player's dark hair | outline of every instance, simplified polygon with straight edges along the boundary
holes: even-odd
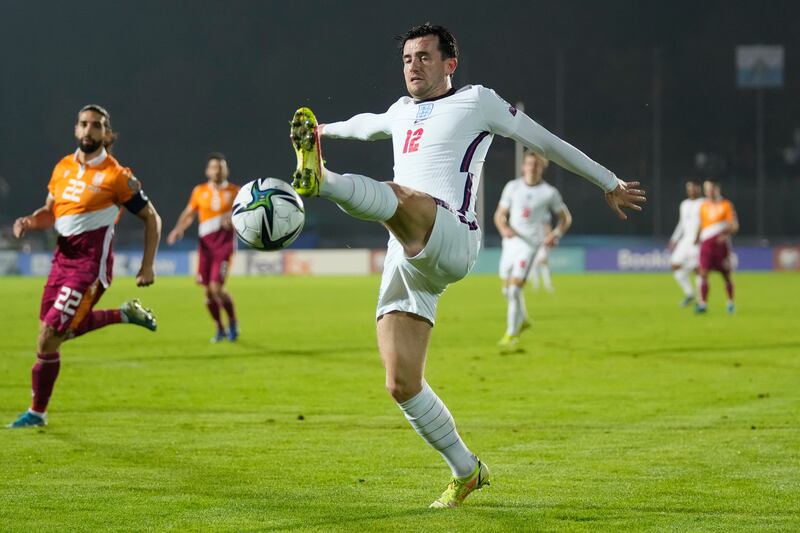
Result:
[[[224,154],[220,152],[215,151],[208,154],[207,158],[207,162],[209,162],[213,160],[222,161],[226,161],[226,158]]]
[[[118,138],[118,134],[114,131],[112,127],[110,114],[104,107],[97,104],[88,104],[81,108],[78,113],[78,118],[82,112],[89,111],[93,111],[99,114],[104,118],[105,126],[109,133],[109,138],[103,140],[103,145],[109,152],[111,147]]]
[[[459,51],[457,42],[454,36],[446,27],[439,25],[431,25],[429,21],[423,24],[413,27],[404,33],[395,37],[399,44],[401,55],[406,41],[430,35],[437,36],[439,43],[439,49],[444,59],[454,58],[458,59]]]
[[[684,181],[687,183],[690,183],[697,186],[701,185],[701,181],[697,178],[691,177],[692,178],[688,178]]]

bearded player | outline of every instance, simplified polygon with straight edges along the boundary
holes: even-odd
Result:
[[[116,137],[109,113],[100,105],[88,105],[80,110],[74,130],[79,149],[66,156],[55,166],[50,179],[45,205],[30,215],[16,219],[13,230],[16,237],[21,238],[28,230],[44,230],[54,226],[59,235],[51,269],[42,298],[36,362],[32,369],[33,406],[8,427],[17,428],[47,425],[46,411],[60,368],[60,347],[65,341],[111,324],[130,323],[156,331],[156,321],[151,311],[143,307],[137,299],[127,301],[119,309],[93,310],[111,281],[113,261],[112,246],[115,225],[123,207],[138,217],[144,224],[144,250],[141,267],[136,277],[136,286],[147,287],[155,281],[154,262],[160,238],[161,219],[129,168],[123,166],[108,152]]]
[[[231,209],[239,187],[228,181],[229,171],[226,159],[223,154],[216,152],[208,156],[205,171],[207,182],[196,186],[193,190],[188,204],[179,217],[174,229],[168,235],[167,241],[170,246],[183,238],[185,232],[193,223],[195,215],[199,216],[198,266],[197,281],[205,288],[206,306],[216,326],[216,332],[210,342],[215,343],[222,342],[226,337],[231,341],[236,341],[240,335],[232,296],[224,287],[235,246],[234,230],[231,221]],[[223,308],[228,318],[227,332],[222,320],[221,312]]]
[[[471,492],[489,484],[489,470],[461,440],[450,412],[424,379],[424,366],[439,297],[448,285],[466,277],[476,260],[482,236],[475,216],[475,195],[485,156],[495,133],[517,140],[532,150],[600,186],[610,207],[624,219],[622,207],[640,210],[639,203],[644,201],[644,192],[637,189],[638,183],[626,183],[578,150],[559,139],[483,86],[452,87],[451,78],[458,64],[458,49],[455,38],[446,28],[427,24],[414,28],[400,37],[405,84],[410,96],[403,96],[382,114],[360,114],[346,121],[318,126],[313,113],[307,108],[298,109],[292,121],[291,136],[299,161],[292,186],[303,196],[320,196],[335,203],[352,217],[384,224],[390,234],[376,313],[378,346],[386,372],[386,388],[417,433],[444,457],[454,478],[432,507],[458,507]],[[365,140],[392,139],[395,177],[393,182],[381,182],[355,174],[338,174],[323,167],[319,136]]]
[[[707,300],[709,291],[708,274],[713,270],[719,271],[725,281],[725,286],[728,299],[726,307],[727,312],[731,314],[735,311],[734,296],[734,287],[731,260],[731,238],[738,232],[739,226],[738,219],[733,203],[722,197],[720,183],[714,179],[707,179],[703,185],[706,198],[700,206],[700,225],[697,240],[700,244],[700,259],[698,272],[701,279],[701,285],[700,298],[695,308],[696,312],[701,314],[707,312]]]
[[[680,306],[685,307],[691,304],[695,299],[695,292],[690,277],[692,272],[696,272],[699,265],[699,247],[696,241],[700,223],[700,207],[704,201],[699,183],[693,180],[687,180],[686,185],[687,198],[682,201],[679,208],[679,220],[670,239],[669,247],[672,252],[670,262],[674,277],[685,296]]]
[[[525,307],[523,289],[540,249],[555,246],[571,225],[572,219],[570,212],[557,189],[543,180],[542,176],[549,163],[545,158],[533,152],[527,152],[523,160],[522,177],[508,182],[504,188],[493,220],[503,240],[499,271],[503,284],[503,292],[507,299],[507,326],[505,334],[498,344],[501,351],[506,352],[516,349],[521,331],[530,326]],[[559,220],[556,230],[548,231],[551,214],[555,214]]]

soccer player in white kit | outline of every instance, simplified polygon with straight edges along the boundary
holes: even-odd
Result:
[[[696,290],[693,286],[690,277],[692,272],[696,272],[699,265],[699,245],[696,240],[700,225],[700,207],[704,200],[701,194],[701,188],[699,183],[693,180],[687,180],[686,185],[687,198],[681,202],[679,210],[679,220],[669,242],[669,247],[672,252],[670,260],[674,278],[683,292],[684,296],[681,306],[685,307],[691,304],[696,298]]]
[[[504,285],[503,292],[508,301],[506,333],[498,344],[503,353],[516,349],[521,331],[529,326],[523,293],[523,287],[541,250],[556,245],[571,225],[572,217],[558,190],[541,178],[548,163],[547,159],[528,151],[523,158],[522,176],[507,183],[503,190],[494,218],[495,225],[503,238],[499,273]],[[555,230],[549,231],[551,214],[558,215],[559,223]]]
[[[416,432],[445,458],[454,478],[432,507],[457,507],[473,491],[489,483],[489,470],[461,440],[449,411],[424,379],[424,366],[438,299],[447,286],[465,277],[476,262],[481,236],[475,214],[475,194],[484,159],[495,133],[521,141],[524,145],[603,188],[608,205],[623,219],[622,207],[641,211],[639,204],[646,199],[637,182],[626,183],[570,145],[565,143],[500,98],[494,91],[478,85],[454,89],[450,80],[458,64],[458,49],[454,36],[445,28],[427,24],[412,29],[400,37],[405,84],[410,96],[401,97],[383,114],[359,114],[346,121],[319,125],[310,109],[300,108],[292,119],[291,138],[299,161],[292,186],[303,196],[320,196],[338,204],[343,211],[359,219],[380,222],[390,233],[376,313],[378,346],[386,372],[386,388]],[[395,180],[383,183],[361,175],[338,174],[323,167],[319,136],[364,140],[393,139]]]

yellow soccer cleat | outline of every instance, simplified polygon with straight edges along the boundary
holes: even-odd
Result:
[[[323,165],[317,121],[312,111],[306,107],[302,107],[295,112],[291,122],[290,138],[297,157],[297,169],[293,175],[292,187],[301,195],[307,197],[314,196],[319,196],[320,188],[323,178]]]
[[[518,348],[519,339],[519,335],[513,335],[505,334],[498,343],[497,345],[501,353],[510,353],[516,351]]]
[[[490,472],[487,466],[478,459],[476,467],[473,473],[468,477],[463,479],[453,478],[447,488],[440,497],[431,504],[429,508],[455,508],[460,506],[469,494],[490,484]]]

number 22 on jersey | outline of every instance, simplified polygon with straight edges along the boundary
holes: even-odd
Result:
[[[419,142],[423,132],[423,128],[419,128],[415,130],[408,129],[407,133],[402,154],[405,154],[418,151],[419,149]]]
[[[74,179],[69,179],[67,188],[66,186],[62,193],[62,198],[69,201],[74,202],[80,202],[80,198],[86,187],[86,183],[82,181]]]

